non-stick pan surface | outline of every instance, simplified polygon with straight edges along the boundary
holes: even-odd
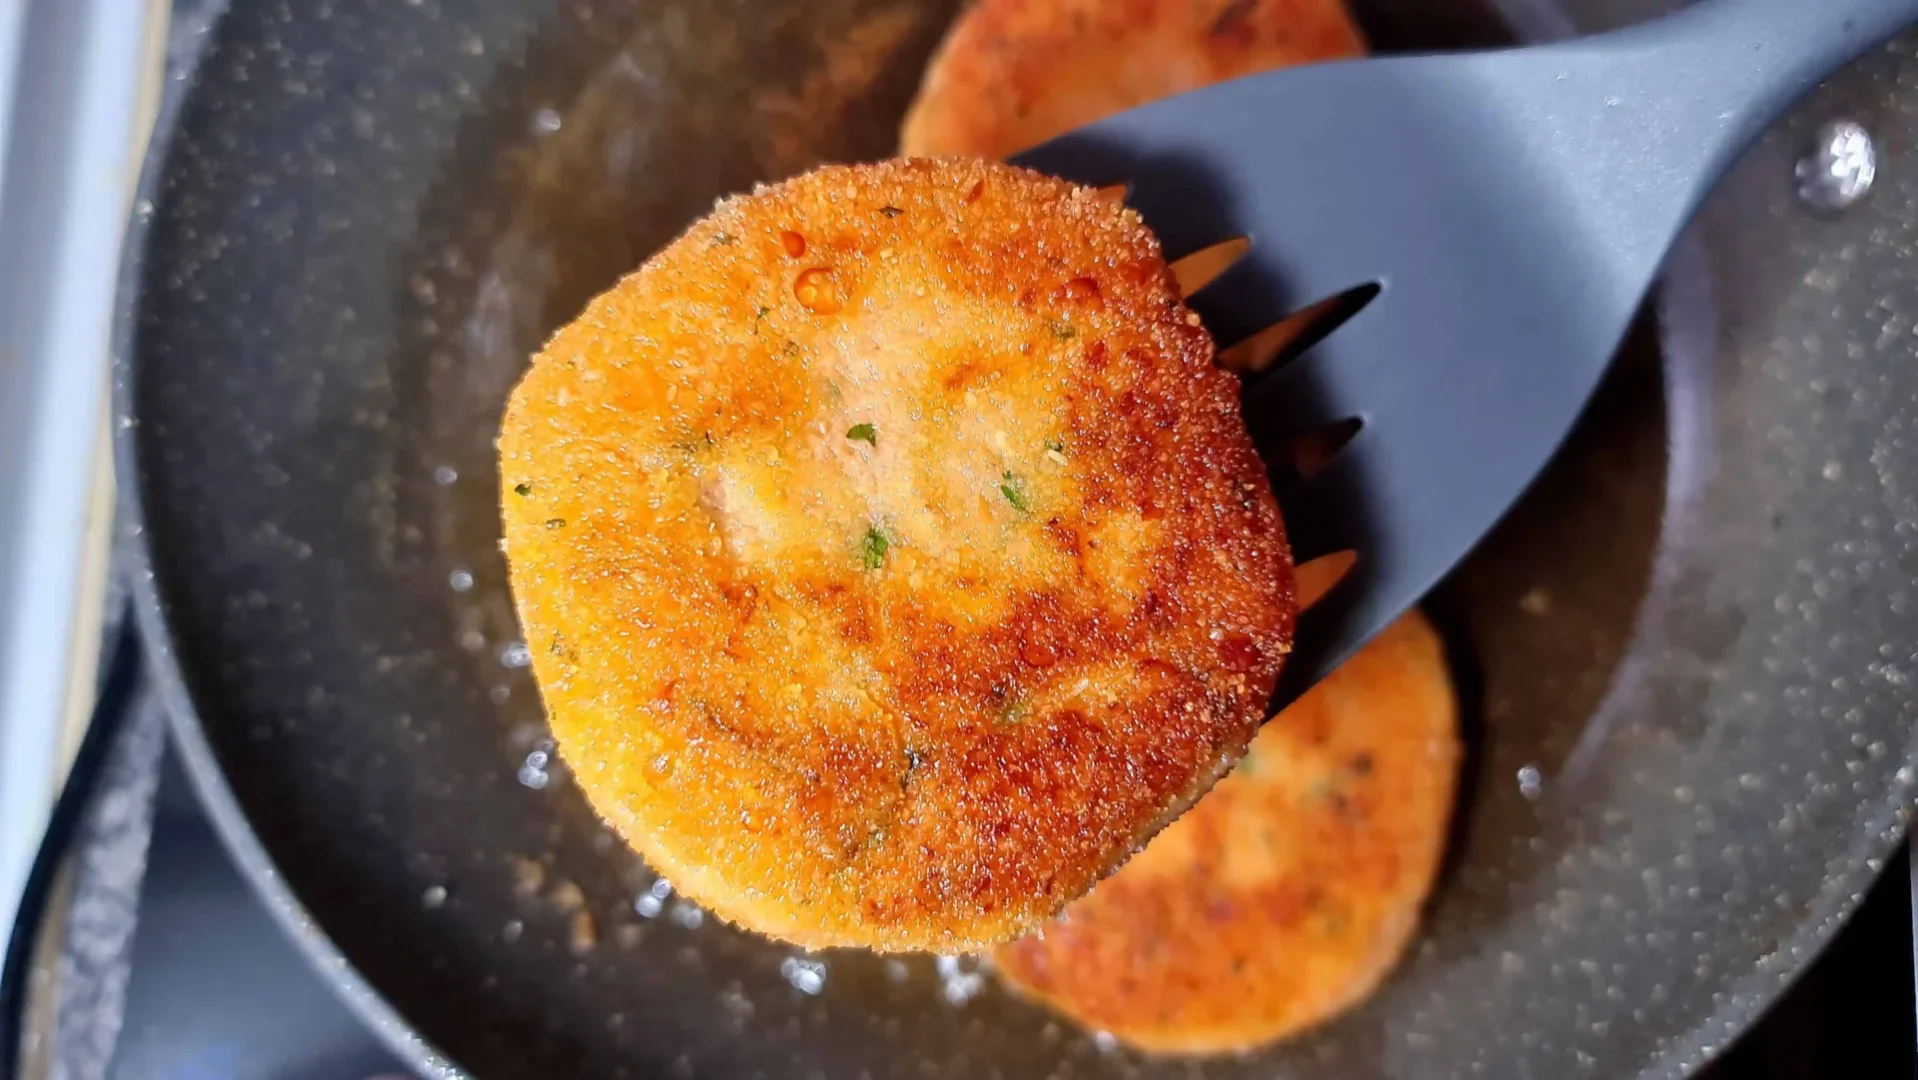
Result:
[[[496,543],[492,442],[502,398],[542,336],[722,194],[821,160],[881,157],[953,5],[892,0],[236,0],[205,34],[182,33],[199,66],[176,90],[134,231],[118,384],[121,468],[145,546],[144,612],[185,754],[219,824],[266,896],[364,1014],[424,1071],[512,1076],[908,1077],[1672,1076],[1726,1041],[1809,957],[1848,910],[1902,827],[1913,779],[1912,678],[1918,675],[1918,338],[1913,335],[1918,149],[1908,144],[1918,70],[1909,40],[1849,71],[1743,163],[1676,258],[1660,312],[1635,338],[1574,441],[1536,491],[1436,599],[1467,692],[1473,748],[1452,852],[1419,945],[1383,993],[1352,1015],[1287,1049],[1205,1064],[1149,1062],[1008,998],[967,961],[798,952],[722,926],[660,891],[551,762]],[[1813,123],[1837,109],[1887,134],[1879,193],[1844,219],[1816,221],[1790,201],[1789,158]],[[1472,5],[1382,1],[1357,5],[1382,47],[1441,46],[1497,40],[1502,22]],[[1654,5],[1586,10],[1609,24]],[[1551,12],[1527,5],[1524,27],[1551,31]]]

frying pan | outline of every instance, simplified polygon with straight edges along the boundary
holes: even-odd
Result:
[[[1672,262],[1666,285],[1570,444],[1535,490],[1432,602],[1451,636],[1472,742],[1450,856],[1413,953],[1375,1000],[1299,1043],[1206,1064],[1146,1060],[1008,997],[964,959],[804,953],[725,927],[672,896],[593,816],[550,751],[498,555],[492,441],[504,395],[543,336],[723,194],[824,161],[883,157],[952,0],[231,0],[183,27],[175,47],[198,58],[174,88],[132,233],[116,383],[122,484],[138,544],[140,613],[183,754],[221,832],[270,905],[353,1007],[420,1072],[436,1076],[1676,1077],[1710,1056],[1799,971],[1855,904],[1905,823],[1918,748],[1908,716],[1918,661],[1918,387],[1912,305],[1917,149],[1906,144],[1918,71],[1909,40],[1861,62],[1802,108],[1727,180]],[[1378,0],[1356,7],[1381,48],[1454,46],[1617,23],[1659,5],[1591,2],[1571,10]],[[1816,121],[1841,112],[1885,134],[1879,192],[1843,218],[1814,219],[1791,201],[1790,160]]]

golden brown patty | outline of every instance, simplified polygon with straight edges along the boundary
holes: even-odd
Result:
[[[957,22],[932,63],[902,131],[902,153],[1004,157],[1117,112],[1220,81],[1284,66],[1361,55],[1365,44],[1339,0],[979,0]]]
[[[500,443],[504,518],[516,597],[555,734],[593,806],[683,891],[738,924],[807,945],[952,950],[1008,941],[1078,896],[1208,785],[1252,737],[1288,646],[1294,607],[1287,551],[1268,483],[1238,415],[1237,382],[1214,367],[1212,342],[1175,294],[1158,244],[1136,215],[1086,190],[1026,171],[979,162],[901,161],[826,169],[724,203],[553,337],[509,402]]]
[[[1438,637],[1416,611],[1405,617],[1263,728],[1238,768],[1113,876],[1068,909],[1061,924],[998,950],[995,961],[1007,982],[1077,1021],[1154,1053],[1207,1053],[1245,1049],[1295,1033],[1360,1001],[1377,986],[1409,941],[1443,849],[1457,769],[1456,705]],[[1314,592],[1316,563],[1299,568],[1300,594]]]

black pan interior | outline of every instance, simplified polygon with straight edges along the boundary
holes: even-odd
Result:
[[[498,555],[492,439],[503,396],[542,337],[722,194],[824,161],[880,157],[954,4],[903,0],[237,0],[207,36],[198,76],[178,97],[172,148],[151,178],[121,364],[122,454],[149,550],[148,625],[165,631],[179,733],[213,806],[308,945],[365,977],[371,1014],[412,1024],[425,1044],[399,1040],[421,1066],[493,1076],[1194,1076],[1673,1075],[1711,1051],[1795,972],[1850,904],[1901,827],[1910,787],[1918,528],[1907,271],[1896,261],[1918,218],[1902,192],[1841,223],[1805,220],[1785,198],[1788,153],[1832,100],[1891,113],[1909,49],[1872,58],[1750,157],[1676,257],[1660,320],[1647,319],[1549,476],[1435,599],[1467,691],[1473,749],[1449,864],[1415,955],[1377,1000],[1296,1047],[1205,1064],[1147,1062],[1004,996],[968,960],[803,954],[726,928],[655,890],[653,876],[596,822],[548,750]],[[1555,25],[1549,10],[1378,0],[1355,5],[1382,48],[1476,44]],[[1648,5],[1589,4],[1580,17],[1613,22]]]

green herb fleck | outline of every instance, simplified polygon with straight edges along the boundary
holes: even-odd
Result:
[[[883,215],[889,218],[895,218],[904,213],[903,209],[895,206],[888,205],[880,208],[879,212]]]
[[[1350,800],[1331,778],[1321,778],[1312,784],[1311,793],[1313,798],[1328,805],[1333,812],[1342,818],[1353,815]]]
[[[1030,507],[1027,497],[1019,480],[1012,472],[1008,471],[1003,474],[1000,490],[1007,502],[1016,510],[1022,513],[1028,512]]]
[[[545,526],[548,530],[563,528],[566,524],[565,518],[552,518],[545,521]]]
[[[514,486],[513,490],[515,494],[522,497],[529,496],[532,491],[532,486],[530,482],[520,482]]]
[[[870,422],[853,425],[847,432],[846,439],[853,441],[864,441],[876,448],[876,427]]]
[[[890,546],[890,542],[884,533],[876,527],[869,527],[861,543],[861,557],[866,570],[875,571],[882,568]]]
[[[1070,324],[1063,322],[1052,322],[1051,327],[1052,332],[1057,339],[1063,341],[1073,339],[1076,335],[1076,330]]]
[[[734,235],[728,232],[722,231],[715,235],[712,242],[712,246],[728,246],[734,244],[737,239]]]
[[[991,691],[993,702],[991,713],[993,720],[1000,724],[1016,724],[1025,719],[1027,704],[1023,696],[1016,687],[994,686]]]
[[[760,325],[763,320],[771,311],[770,306],[758,306],[752,331],[752,334],[756,336],[760,333]]]
[[[1322,912],[1319,920],[1319,924],[1325,936],[1335,938],[1342,937],[1346,934],[1348,927],[1347,919],[1343,911],[1334,909]]]
[[[791,340],[785,342],[782,352],[784,356],[791,357],[798,356],[802,350],[798,342]]]

